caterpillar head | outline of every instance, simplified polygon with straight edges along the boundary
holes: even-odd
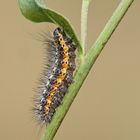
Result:
[[[61,35],[59,34],[65,35],[65,34],[62,28],[59,27],[55,29],[53,33],[54,36],[57,37]]]

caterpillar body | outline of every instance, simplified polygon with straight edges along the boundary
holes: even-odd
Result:
[[[52,39],[51,39],[47,41],[48,43],[47,50],[49,53],[49,62],[48,67],[43,77],[43,82],[42,82],[40,87],[39,88],[39,97],[35,101],[34,111],[36,116],[37,116],[38,120],[46,124],[50,123],[52,119],[55,112],[56,112],[57,108],[62,102],[63,98],[65,95],[67,91],[69,86],[73,81],[73,74],[76,67],[75,63],[76,53],[75,55],[76,46],[70,37],[68,37],[62,28],[58,27],[53,31]]]

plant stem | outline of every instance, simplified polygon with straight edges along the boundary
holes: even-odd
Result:
[[[52,140],[56,133],[69,108],[83,83],[89,72],[92,66],[99,55],[107,42],[111,36],[114,31],[117,27],[127,10],[134,0],[122,0],[112,16],[106,25],[104,29],[99,36],[87,55],[86,56],[86,61],[80,65],[80,66],[77,73],[76,74],[74,79],[74,83],[70,86],[69,91],[65,97],[63,101],[63,103],[58,109],[51,123],[49,124],[43,137],[42,140]]]
[[[82,1],[81,16],[81,44],[83,48],[83,52],[86,44],[87,32],[87,23],[88,19],[87,21],[88,15],[88,11],[89,5],[92,0],[84,0]]]
[[[103,30],[100,34],[95,43],[94,43],[89,51],[86,56],[86,60],[88,60],[88,62],[91,66],[89,67],[92,67],[91,63],[93,64],[96,59],[101,52],[107,42],[110,38],[113,33],[122,19],[125,14],[130,6],[134,0],[122,0],[117,8],[110,19],[109,20]]]

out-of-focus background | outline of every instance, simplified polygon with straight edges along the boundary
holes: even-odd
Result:
[[[99,57],[87,78],[78,94],[54,139],[55,140],[140,140],[140,45],[139,41],[140,35],[139,25],[140,26],[140,0],[135,0],[135,1],[127,13],[117,29],[109,41]],[[32,105],[33,105],[32,98],[35,93],[33,89],[37,88],[37,83],[44,66],[44,58],[45,56],[44,47],[41,42],[37,41],[38,34],[44,31],[48,32],[51,28],[51,24],[45,23],[33,23],[25,19],[20,12],[17,1],[1,1],[0,8],[0,140],[39,140],[43,131],[37,123],[33,116],[31,109]],[[89,48],[98,36],[120,1],[121,0],[93,0],[89,10],[88,27],[88,40],[87,44]],[[80,36],[80,18],[81,0],[73,0],[69,1],[63,0],[59,1],[51,0],[47,1],[48,6],[58,11],[70,19],[77,32],[78,36]]]

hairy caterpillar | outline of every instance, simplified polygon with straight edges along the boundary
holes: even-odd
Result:
[[[73,79],[73,73],[76,67],[75,62],[76,55],[75,54],[75,49],[76,49],[75,45],[72,40],[65,33],[62,28],[58,27],[53,32],[53,38],[47,41],[48,47],[47,45],[47,50],[49,53],[49,63],[46,71],[43,77],[43,79],[40,87],[39,88],[39,97],[35,101],[34,111],[39,121],[40,121],[46,124],[50,123],[57,108],[62,102],[63,98],[65,95],[67,91],[70,84],[72,83]]]

